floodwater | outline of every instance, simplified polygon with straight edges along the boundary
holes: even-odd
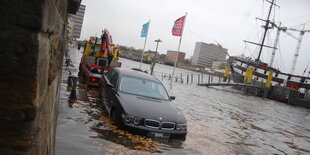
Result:
[[[81,55],[81,51],[71,48],[69,53],[72,63],[68,68],[64,65],[62,78],[58,120],[56,132],[56,154],[148,154],[152,153],[165,154],[271,154],[310,154],[310,110],[278,102],[244,94],[229,87],[207,87],[197,86],[198,78],[198,73],[177,68],[175,72],[178,77],[183,77],[183,81],[174,79],[171,87],[167,75],[172,73],[172,67],[160,64],[156,64],[155,69],[155,76],[164,83],[170,95],[176,96],[174,103],[184,114],[186,118],[188,127],[188,133],[185,141],[169,139],[160,140],[156,139],[152,139],[119,130],[111,124],[111,120],[107,116],[105,109],[101,105],[102,99],[98,98],[98,93],[96,89],[89,89],[82,84],[78,84],[77,89],[78,100],[74,101],[69,101],[70,89],[67,84],[67,78],[70,74],[77,75],[79,62]],[[119,59],[123,63],[122,68],[128,68],[139,67],[139,62],[135,62],[127,59]],[[142,70],[150,70],[150,66],[146,64],[142,64]],[[208,80],[205,75],[203,80],[200,75],[200,79],[203,83]],[[193,82],[190,80],[193,72]],[[186,79],[189,74],[189,80]]]

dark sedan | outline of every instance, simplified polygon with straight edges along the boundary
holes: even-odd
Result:
[[[185,117],[181,112],[172,102],[176,97],[169,96],[163,84],[156,78],[148,74],[134,70],[114,69],[104,75],[101,92],[101,95],[107,96],[104,104],[110,116],[115,124],[121,128],[127,128],[136,131],[141,131],[146,132],[149,137],[175,137],[185,139],[187,132],[187,126]]]

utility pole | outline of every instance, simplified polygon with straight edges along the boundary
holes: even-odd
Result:
[[[161,42],[163,41],[158,38],[158,39],[154,41],[157,42],[155,53],[152,60],[151,69],[151,75],[153,75],[154,65],[155,67],[157,53],[159,42]]]

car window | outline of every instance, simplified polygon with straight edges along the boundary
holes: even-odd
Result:
[[[118,74],[115,70],[115,73],[111,79],[110,82],[115,88],[117,83],[118,78]]]
[[[110,70],[107,74],[106,76],[109,81],[109,83],[116,72],[115,70]]]
[[[169,98],[167,93],[162,83],[154,81],[144,79],[133,77],[127,76],[123,76],[120,83],[120,88],[119,90],[123,92],[138,95],[159,99],[167,99]]]

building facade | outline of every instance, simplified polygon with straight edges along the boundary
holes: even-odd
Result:
[[[212,65],[212,70],[216,70],[216,69],[220,70],[225,69],[226,65],[227,65],[227,61],[214,61]]]
[[[68,18],[67,31],[68,29],[68,37],[70,41],[73,37],[74,31],[75,22],[73,22],[72,18]]]
[[[167,53],[167,55],[165,57],[166,61],[171,63],[175,63],[176,58],[178,53],[179,53],[178,57],[178,61],[176,62],[181,63],[183,62],[185,58],[185,54],[184,52],[180,52],[168,50]]]
[[[80,38],[83,22],[86,6],[81,4],[77,13],[75,14],[69,14],[69,18],[68,19],[69,21],[73,21],[74,23],[72,38],[77,39],[75,38]]]
[[[209,44],[202,42],[196,42],[195,49],[192,61],[192,65],[202,66],[210,68],[212,67],[213,62],[218,61],[226,61],[227,49],[221,47],[214,44]]]

